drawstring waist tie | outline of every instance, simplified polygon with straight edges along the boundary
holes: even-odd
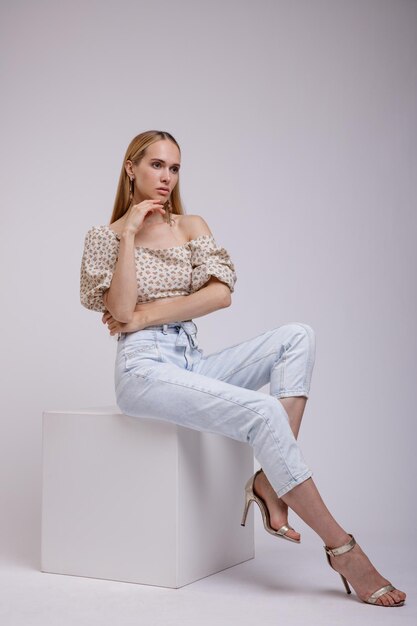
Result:
[[[197,325],[191,320],[171,323],[148,326],[142,330],[159,330],[163,333],[174,332],[178,333],[175,345],[185,347],[189,345],[193,348],[198,348],[197,333]],[[131,333],[118,333],[118,341],[122,335],[123,337]]]

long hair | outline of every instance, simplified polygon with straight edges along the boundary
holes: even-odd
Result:
[[[179,144],[171,134],[165,131],[153,130],[148,130],[134,137],[127,148],[123,162],[116,194],[113,211],[110,222],[110,225],[124,215],[128,210],[130,206],[129,191],[130,180],[125,168],[125,164],[127,160],[131,160],[133,164],[137,165],[145,155],[147,147],[159,140],[170,140],[176,145],[181,153]],[[180,195],[179,184],[179,178],[170,196],[171,206],[171,213],[179,215],[185,214]]]

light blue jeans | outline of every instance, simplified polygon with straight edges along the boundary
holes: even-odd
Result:
[[[125,415],[165,420],[193,429],[220,434],[251,445],[255,456],[276,493],[281,496],[313,475],[303,458],[296,440],[290,428],[288,415],[278,398],[294,396],[308,396],[315,357],[315,334],[310,326],[298,322],[285,324],[217,352],[206,355],[198,345],[196,324],[191,320],[149,327],[132,333],[119,333],[115,367],[115,388],[117,405]],[[262,393],[257,390],[270,383],[270,394]]]

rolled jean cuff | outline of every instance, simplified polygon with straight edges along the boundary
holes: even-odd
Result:
[[[301,476],[295,479],[293,479],[283,487],[279,489],[277,493],[278,497],[281,497],[298,485],[300,484],[309,478],[313,476],[313,472],[311,470],[307,470],[309,471],[304,472]]]
[[[307,398],[309,397],[309,390],[305,389],[295,388],[297,389],[292,389],[283,391],[276,394],[271,394],[274,398],[278,399],[290,397],[301,397],[303,396]]]

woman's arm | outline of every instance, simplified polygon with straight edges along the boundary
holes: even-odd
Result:
[[[130,207],[126,215],[124,223],[124,229],[120,237],[119,251],[116,266],[109,289],[104,292],[103,297],[104,305],[116,320],[126,323],[132,320],[138,293],[135,252],[135,235],[142,228],[144,219],[148,213],[159,212],[164,216],[165,210],[161,199],[148,199]]]
[[[231,298],[229,287],[213,276],[204,287],[189,295],[167,298],[137,305],[131,321],[127,323],[120,323],[109,313],[105,312],[102,318],[103,323],[107,323],[111,335],[121,332],[133,332],[147,327],[147,326],[187,320],[203,316],[216,310],[230,306]]]
[[[120,244],[118,258],[110,287],[103,295],[103,299],[105,306],[111,314],[114,319],[123,323],[127,323],[132,320],[138,293],[135,262],[135,233],[131,231],[124,231],[120,237]]]

